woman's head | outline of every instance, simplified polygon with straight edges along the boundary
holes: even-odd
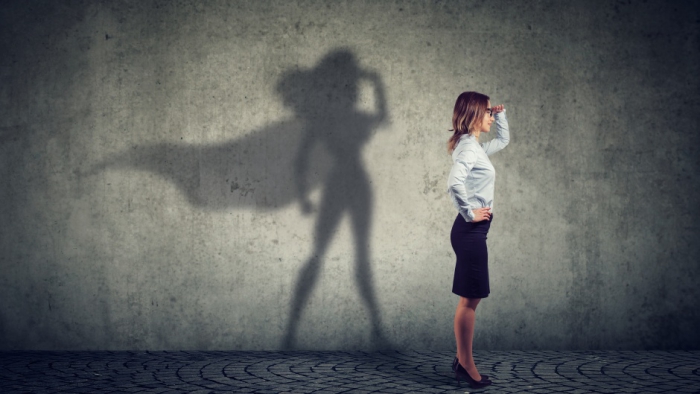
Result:
[[[452,123],[453,126],[452,131],[454,132],[448,142],[448,152],[453,151],[462,135],[471,134],[477,131],[481,132],[484,128],[485,117],[490,114],[488,110],[489,104],[489,97],[483,94],[476,92],[463,92],[457,99],[454,108]]]

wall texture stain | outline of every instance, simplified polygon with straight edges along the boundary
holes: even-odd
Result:
[[[700,7],[689,2],[431,1],[183,1],[3,2],[0,6],[0,288],[0,350],[129,349],[454,349],[452,319],[457,297],[450,293],[454,261],[448,234],[456,213],[445,192],[450,161],[445,149],[454,101],[463,90],[477,90],[506,105],[512,136],[510,146],[492,157],[497,172],[495,218],[489,237],[491,296],[479,305],[475,349],[700,349],[700,203]]]

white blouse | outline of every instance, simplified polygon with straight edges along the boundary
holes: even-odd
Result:
[[[467,222],[471,222],[474,218],[473,209],[486,207],[490,207],[493,214],[493,206],[495,178],[496,172],[488,157],[506,147],[509,142],[509,129],[504,110],[495,114],[496,132],[496,138],[479,145],[475,136],[463,135],[460,139],[452,154],[453,164],[447,181],[449,194],[456,208]]]

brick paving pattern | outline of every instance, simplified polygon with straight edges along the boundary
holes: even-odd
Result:
[[[0,393],[219,393],[224,392],[247,393],[496,393],[700,393],[700,351],[598,351],[576,352],[541,351],[495,351],[474,353],[481,372],[489,375],[494,385],[474,391],[463,382],[459,387],[451,372],[452,352],[411,351],[400,352],[396,351],[372,353],[355,352],[215,352],[184,351],[176,352],[0,352]]]

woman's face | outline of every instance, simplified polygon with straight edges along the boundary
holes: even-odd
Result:
[[[487,105],[487,108],[484,114],[484,117],[482,121],[481,128],[481,132],[489,133],[491,125],[494,119],[489,101]]]

